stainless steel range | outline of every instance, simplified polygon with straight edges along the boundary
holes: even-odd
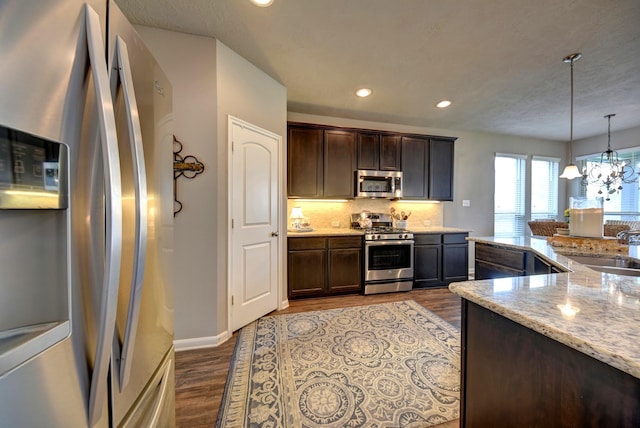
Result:
[[[414,277],[414,244],[413,233],[403,229],[392,228],[392,219],[390,215],[382,213],[371,213],[366,212],[351,215],[351,227],[364,230],[364,294],[372,294],[412,290]]]

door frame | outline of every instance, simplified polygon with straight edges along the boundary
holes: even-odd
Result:
[[[286,248],[287,230],[286,215],[287,209],[284,185],[286,177],[284,167],[286,158],[286,146],[283,136],[274,133],[236,117],[228,114],[227,125],[227,243],[226,249],[227,253],[226,267],[227,273],[226,277],[227,321],[227,328],[228,338],[232,335],[231,327],[232,295],[232,229],[231,225],[232,221],[233,175],[233,156],[232,141],[234,124],[247,128],[277,140],[279,148],[278,164],[277,195],[278,213],[277,224],[279,236],[277,247],[278,259],[276,263],[277,275],[276,293],[277,293],[278,310],[284,309],[289,306],[286,291],[286,284],[283,276],[286,271]]]

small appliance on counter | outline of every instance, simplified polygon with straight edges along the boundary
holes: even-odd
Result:
[[[364,230],[364,294],[372,294],[412,290],[414,277],[414,234],[404,229],[393,228],[392,218],[389,214],[364,212],[351,214],[351,228]]]

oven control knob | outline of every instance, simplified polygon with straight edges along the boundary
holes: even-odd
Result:
[[[374,239],[379,240],[380,239],[380,235],[376,235],[374,238]]]

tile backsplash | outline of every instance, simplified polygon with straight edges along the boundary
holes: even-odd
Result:
[[[390,208],[394,207],[398,212],[404,211],[411,214],[408,219],[407,229],[428,226],[443,226],[443,207],[441,203],[433,202],[390,201],[383,199],[356,199],[343,202],[327,202],[320,200],[309,201],[309,200],[302,201],[295,199],[288,199],[287,208],[287,218],[291,214],[292,207],[301,207],[304,215],[310,222],[311,227],[318,229],[337,227],[346,228],[350,227],[350,214],[365,211],[389,213]],[[339,222],[339,226],[335,226],[334,222]]]

